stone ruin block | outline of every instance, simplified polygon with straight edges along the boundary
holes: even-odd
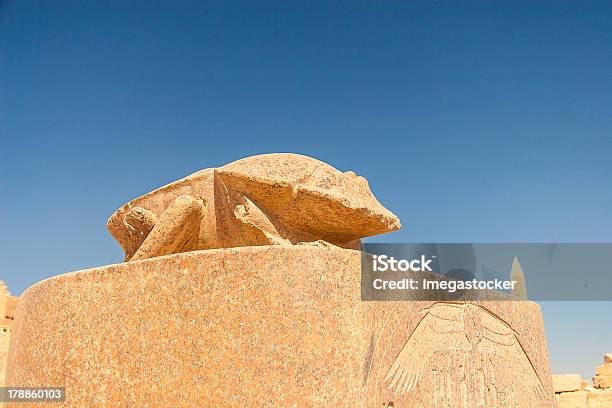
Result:
[[[587,391],[573,391],[571,392],[564,392],[556,395],[557,403],[559,408],[588,408],[587,401]]]
[[[553,389],[555,393],[578,391],[582,389],[582,379],[580,375],[576,374],[564,374],[560,375],[553,375],[552,378]]]
[[[61,385],[67,387],[65,407],[248,407],[252,406],[462,408],[552,408],[555,404],[540,306],[528,301],[365,302],[361,300],[360,271],[363,254],[358,250],[360,237],[399,229],[399,220],[375,200],[365,180],[304,156],[268,155],[243,160],[216,170],[205,170],[126,204],[109,219],[109,229],[125,249],[127,262],[57,276],[35,284],[24,292],[18,307],[8,361],[7,384],[15,386]],[[22,403],[20,407],[54,407],[54,403]]]

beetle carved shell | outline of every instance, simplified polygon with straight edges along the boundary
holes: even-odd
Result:
[[[309,157],[295,154],[266,154],[242,159],[216,169],[204,169],[129,202],[116,211],[108,221],[107,228],[125,250],[127,260],[192,250],[260,245],[287,245],[321,241],[346,248],[359,248],[360,238],[397,230],[401,227],[398,218],[379,203],[370,190],[367,180],[351,172],[342,172],[323,162]],[[190,210],[190,217],[181,217],[182,207]],[[182,205],[173,204],[180,196]],[[144,244],[148,250],[140,250]]]

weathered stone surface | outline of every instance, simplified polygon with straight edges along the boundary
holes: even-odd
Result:
[[[5,374],[10,340],[13,322],[14,320],[16,306],[19,298],[11,295],[6,285],[3,281],[0,281],[0,386],[3,386],[5,382]]]
[[[610,388],[612,388],[612,376],[606,375],[596,375],[593,379],[594,386],[597,388],[605,389]]]
[[[539,305],[525,301],[463,303],[441,302],[362,302],[360,296],[361,252],[330,247],[298,246],[267,246],[190,252],[125,263],[57,276],[32,286],[23,294],[17,313],[7,371],[7,384],[25,386],[59,384],[67,386],[66,407],[247,407],[251,406],[290,407],[479,407],[551,407],[555,406]],[[54,407],[45,403],[23,404],[19,407]]]
[[[574,391],[572,392],[565,392],[557,395],[558,408],[587,408],[587,391]]]
[[[579,389],[586,392],[587,404],[588,408],[612,408],[612,374],[612,364],[609,363],[608,354],[604,358],[605,364],[596,367],[596,376],[593,378],[594,382],[593,386],[585,380],[581,380],[581,385]],[[556,392],[576,389],[577,382],[580,377],[577,375],[557,375],[553,377],[553,387]],[[556,394],[557,401],[559,402],[561,398],[565,398],[564,406],[583,406],[582,396],[573,392]]]
[[[553,375],[552,378],[553,388],[555,393],[563,392],[576,391],[581,390],[582,379],[580,375],[576,374],[562,374],[560,375]]]
[[[612,364],[612,353],[608,353],[604,355],[604,363],[607,364]]]
[[[399,220],[378,202],[370,190],[366,179],[351,172],[341,172],[324,163],[306,156],[291,154],[269,154],[245,158],[216,169],[205,169],[135,199],[118,209],[107,222],[107,228],[126,252],[126,260],[130,260],[165,213],[179,196],[190,196],[202,202],[203,208],[196,238],[188,246],[174,252],[184,252],[190,250],[265,245],[289,245],[322,240],[340,247],[355,249],[360,248],[360,238],[393,231],[400,228]],[[145,258],[143,250],[138,259]]]
[[[612,407],[612,391],[593,390],[587,393],[587,404],[588,408],[608,408]]]
[[[202,201],[193,197],[186,195],[181,195],[172,202],[165,211],[136,252],[131,260],[138,260],[181,252],[186,252],[196,248],[200,225],[204,210],[204,205]]]
[[[595,375],[599,375],[612,376],[612,364],[604,364],[596,367]]]
[[[122,241],[126,242],[125,252],[126,256],[126,261],[130,259],[142,244],[156,223],[157,222],[157,218],[154,213],[139,207],[135,207],[128,210],[123,218],[123,227],[119,230],[122,235]]]
[[[217,173],[224,185],[247,196],[267,212],[274,215],[287,229],[306,232],[328,242],[346,242],[366,236],[376,235],[399,229],[399,220],[378,202],[370,190],[367,180],[351,171],[343,173],[324,163],[305,156],[288,154],[275,154],[250,157],[229,164],[219,169]]]

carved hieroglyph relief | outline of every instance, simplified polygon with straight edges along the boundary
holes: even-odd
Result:
[[[382,341],[386,348],[379,356],[390,361],[390,365],[381,366],[373,379],[368,377],[368,381],[377,383],[369,407],[391,402],[396,406],[460,408],[484,407],[488,408],[533,407],[547,406],[549,399],[546,394],[545,387],[520,342],[518,334],[502,319],[483,307],[475,304],[463,303],[437,302],[419,311],[420,319],[395,356],[390,351],[388,342]],[[396,324],[391,334],[401,333],[401,328]]]

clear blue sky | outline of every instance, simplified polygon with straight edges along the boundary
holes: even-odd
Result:
[[[263,152],[296,152],[317,157],[343,170],[352,169],[367,177],[377,197],[400,217],[405,228],[377,241],[472,242],[529,241],[612,242],[612,3],[587,1],[425,2],[300,2],[14,1],[0,1],[0,276],[17,295],[37,280],[59,273],[121,261],[122,251],[104,229],[105,220],[118,206],[130,199],[197,170]],[[579,372],[589,378],[604,352],[612,352],[612,322],[610,303],[571,302],[543,304],[553,372]]]

